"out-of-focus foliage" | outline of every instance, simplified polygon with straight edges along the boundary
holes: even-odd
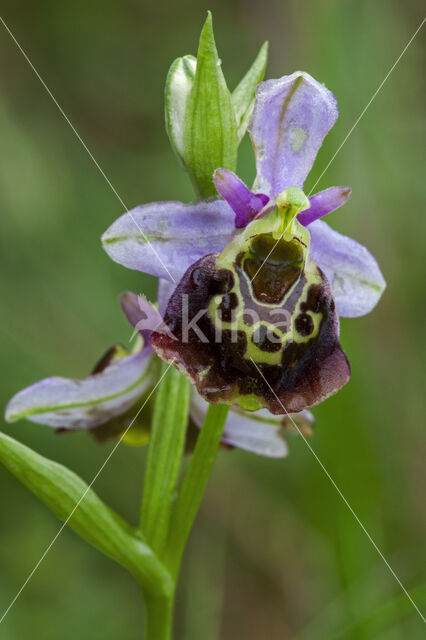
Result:
[[[337,95],[341,114],[310,175],[311,187],[422,19],[421,2],[315,0],[214,2],[111,2],[35,3],[5,2],[2,15],[110,179],[127,208],[148,201],[191,198],[191,186],[170,149],[163,121],[163,88],[169,64],[179,55],[196,53],[199,32],[208,7],[214,12],[216,42],[230,90],[234,88],[266,38],[271,42],[267,78],[305,69]],[[357,320],[342,321],[341,340],[352,363],[352,382],[315,412],[317,421],[311,444],[400,577],[424,608],[426,601],[423,564],[426,521],[424,500],[426,439],[422,398],[424,295],[424,182],[421,165],[425,128],[421,105],[425,94],[420,33],[318,185],[349,184],[354,191],[350,202],[329,220],[334,227],[364,243],[378,259],[389,286],[375,313]],[[423,637],[421,619],[400,595],[399,587],[301,439],[292,438],[290,458],[273,462],[239,451],[221,451],[186,558],[180,589],[176,625],[178,639],[338,638],[388,640]],[[118,293],[125,288],[153,296],[156,282],[112,263],[100,248],[99,236],[124,208],[85,152],[4,29],[0,27],[0,251],[2,375],[1,407],[15,391],[48,374],[84,376],[105,348],[119,340],[126,344],[132,334],[118,307]],[[32,637],[67,640],[79,636],[104,640],[141,638],[143,617],[138,590],[126,573],[67,530],[59,538],[1,626],[0,635],[7,640]],[[0,610],[8,605],[60,527],[59,522],[5,470],[0,467]],[[1,428],[45,455],[67,465],[90,482],[113,444],[98,445],[84,434],[57,435],[29,422]],[[136,523],[145,459],[144,449],[119,448],[96,483],[95,490],[119,512]],[[240,150],[239,173],[250,182],[254,174],[252,152],[246,139]]]

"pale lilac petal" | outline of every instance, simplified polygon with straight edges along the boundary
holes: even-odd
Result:
[[[231,407],[225,425],[222,437],[222,442],[263,456],[278,458],[285,457],[289,451],[284,437],[283,421],[281,417],[274,416],[265,409],[255,412],[242,412]],[[201,429],[209,404],[194,390],[191,397],[190,414],[194,423]]]
[[[325,136],[336,121],[338,115],[337,102],[332,93],[308,74],[303,72],[298,72],[277,80],[268,80],[259,84],[256,91],[256,98],[252,121],[249,129],[256,156],[257,175],[253,189],[267,194],[272,197],[277,195],[290,186],[302,187]]]
[[[157,309],[152,306],[145,298],[142,294],[138,295],[132,292],[127,291],[122,294],[120,298],[120,302],[123,310],[129,322],[134,328],[134,333],[131,338],[131,341],[138,332],[142,336],[146,349],[151,349],[150,344],[150,340],[152,332],[164,334],[172,338],[174,337],[168,326],[163,320],[162,316]]]
[[[349,198],[351,194],[351,189],[348,187],[331,187],[323,191],[317,193],[309,197],[309,200],[311,205],[309,209],[301,212],[298,216],[298,220],[302,225],[307,226],[316,220],[319,219],[337,209],[344,204]]]
[[[228,203],[236,214],[235,223],[235,228],[243,228],[259,213],[268,202],[269,198],[267,195],[259,193],[256,194],[249,190],[243,182],[232,172],[226,169],[218,168],[213,175],[213,181],[218,192]]]
[[[83,379],[69,379],[61,377],[53,377],[42,380],[19,392],[11,399],[6,409],[6,418],[10,423],[25,418],[35,422],[62,429],[89,429],[105,423],[112,418],[122,414],[131,408],[152,383],[150,369],[148,365],[152,356],[152,351],[142,347],[143,342],[140,338],[138,352],[123,356],[118,347],[112,360],[110,355],[107,364],[98,365],[98,372]]]
[[[142,294],[137,294],[129,291],[125,291],[120,296],[120,304],[125,315],[131,326],[142,335],[146,345],[149,344],[149,339],[152,331],[157,330],[163,323],[162,317],[157,309],[150,303],[146,299]]]
[[[355,317],[363,315],[371,311],[377,303],[385,288],[386,284],[377,262],[370,252],[362,245],[354,240],[335,231],[320,219],[309,225],[309,229],[311,236],[310,255],[324,272],[331,285],[338,315],[345,317]]]
[[[102,240],[104,249],[113,260],[124,266],[166,279],[172,282],[178,282],[189,266],[205,255],[212,252],[221,252],[228,242],[234,230],[234,212],[223,199],[186,204],[178,202],[157,202],[137,207],[118,218],[103,235]]]
[[[287,444],[284,438],[284,434],[281,422],[273,419],[271,414],[265,409],[252,414],[248,412],[244,413],[231,410],[228,415],[222,438],[222,442],[266,457],[281,458],[287,456],[288,452]]]

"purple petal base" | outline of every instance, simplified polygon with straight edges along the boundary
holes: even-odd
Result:
[[[306,226],[341,207],[349,198],[351,194],[351,189],[348,187],[332,187],[313,195],[309,199],[311,204],[310,208],[302,212],[298,216],[298,220],[302,225]]]
[[[213,175],[213,180],[219,194],[225,199],[236,214],[235,221],[235,228],[242,228],[247,226],[269,201],[269,197],[261,193],[256,194],[249,190],[243,182],[232,172],[226,169],[218,168]]]

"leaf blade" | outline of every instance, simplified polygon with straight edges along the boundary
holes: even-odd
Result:
[[[208,11],[208,16],[201,32],[194,83],[189,99],[185,117],[184,150],[184,159],[195,188],[201,199],[217,195],[212,178],[215,168],[222,167],[235,171],[237,158],[238,142],[236,121],[230,93],[221,69],[214,38],[211,13]]]
[[[39,454],[5,434],[0,433],[0,462],[47,506],[52,512],[90,544],[129,570],[148,592],[162,593],[164,588],[170,588],[170,577],[151,550],[145,543],[123,519],[100,500],[96,493],[79,477],[69,469]]]
[[[216,405],[210,404],[192,456],[181,486],[177,500],[173,510],[171,521],[165,561],[173,576],[177,574],[181,558],[190,532],[196,517],[216,456],[230,406],[222,404]]]
[[[151,429],[151,433],[145,477],[141,516],[141,528],[149,544],[156,552],[160,553],[167,536],[172,506],[182,458],[188,421],[190,386],[190,382],[173,366],[163,364],[164,377],[156,395]]]
[[[249,124],[254,106],[255,94],[255,88],[263,79],[266,68],[268,56],[268,42],[266,41],[260,49],[258,54],[250,68],[232,93],[232,102],[236,116],[238,131],[238,137],[240,141],[245,133]]]

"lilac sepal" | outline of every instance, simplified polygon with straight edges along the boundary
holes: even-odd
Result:
[[[351,189],[348,187],[331,187],[308,197],[311,204],[310,208],[301,212],[298,216],[298,220],[302,225],[307,226],[316,220],[321,218],[337,209],[344,204],[349,198],[351,194]]]
[[[324,221],[318,220],[309,225],[309,231],[311,236],[310,253],[312,258],[324,272],[331,285],[338,315],[345,317],[356,317],[369,313],[378,302],[385,288],[386,284],[377,262],[370,252],[362,245],[354,240],[335,231]]]
[[[102,237],[103,247],[112,259],[126,267],[144,272],[177,283],[190,265],[208,253],[222,251],[228,242],[234,230],[234,213],[227,203],[222,199],[186,204],[179,202],[160,202],[139,206],[118,218],[107,230]]]
[[[147,366],[152,356],[152,351],[142,347],[144,341],[140,340],[139,350],[135,353],[115,358],[98,373],[82,379],[69,379],[61,377],[52,377],[42,380],[19,392],[10,401],[6,409],[6,418],[10,423],[23,418],[56,428],[71,429],[89,429],[105,423],[111,419],[124,413],[134,405],[139,398],[149,387],[152,382],[150,372]]]
[[[217,168],[213,175],[213,180],[218,192],[228,203],[236,214],[235,219],[235,228],[242,228],[247,226],[269,201],[269,197],[261,193],[254,193],[248,189],[246,185],[232,172],[222,168]]]
[[[257,177],[253,188],[272,197],[277,195],[290,186],[302,187],[325,136],[336,121],[338,114],[337,102],[333,94],[308,74],[303,72],[297,72],[279,79],[268,80],[259,84],[256,90],[256,98],[252,121],[249,130],[256,156]]]
[[[120,304],[125,315],[132,327],[141,334],[148,349],[150,335],[153,330],[157,330],[163,323],[162,317],[157,309],[150,303],[146,299],[143,295],[134,293],[130,291],[125,291],[120,296]]]
[[[272,416],[266,409],[257,411],[254,417],[247,413],[241,413],[231,410],[228,415],[228,417],[221,440],[225,443],[259,455],[274,458],[282,458],[288,455],[288,447],[283,435],[283,430],[282,425],[278,422],[275,424],[268,422]],[[262,422],[262,418],[265,418],[265,422]]]
[[[221,441],[225,443],[266,457],[281,458],[287,456],[288,448],[285,439],[283,438],[282,417],[273,416],[266,409],[251,413],[237,410],[231,406],[225,425]],[[190,414],[194,423],[201,429],[209,404],[194,390],[191,397]]]

